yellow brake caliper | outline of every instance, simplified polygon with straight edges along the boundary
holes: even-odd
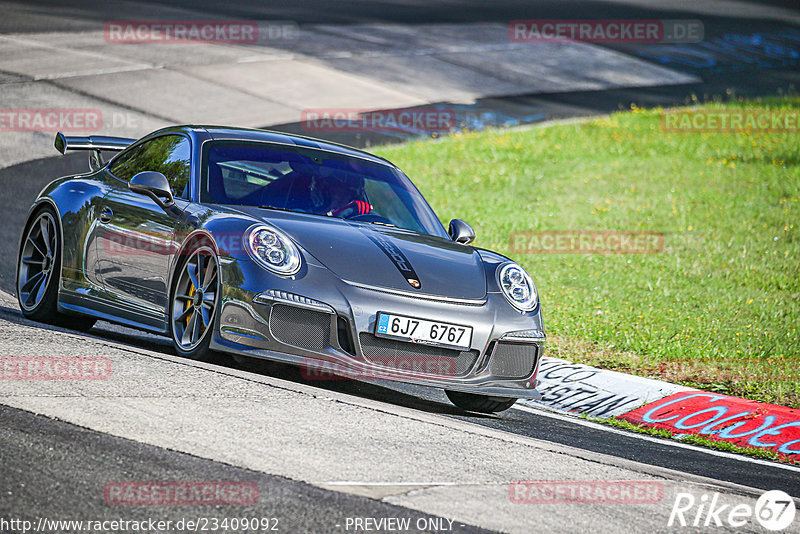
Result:
[[[196,292],[196,288],[190,280],[190,286],[188,294],[192,298]],[[188,311],[188,310],[193,304],[192,300],[187,300],[186,307],[184,311]],[[189,323],[191,314],[187,314],[187,316],[185,320],[187,328]]]

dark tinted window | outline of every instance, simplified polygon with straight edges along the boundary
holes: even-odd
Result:
[[[139,172],[148,171],[156,171],[164,174],[171,186],[174,197],[188,198],[188,189],[190,174],[190,145],[187,138],[177,135],[164,135],[156,138],[129,149],[112,163],[110,170],[116,177],[126,182]]]
[[[386,224],[418,232],[445,237],[446,233],[430,207],[408,178],[394,167],[351,156],[303,147],[276,146],[257,142],[213,141],[205,145],[203,158],[200,197],[202,202],[265,207],[347,219],[363,222]]]

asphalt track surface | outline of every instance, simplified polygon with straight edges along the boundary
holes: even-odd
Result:
[[[279,517],[282,532],[340,532],[347,517],[385,517],[429,519],[435,516],[393,505],[373,498],[345,494],[283,477],[241,468],[111,435],[0,405],[0,461],[4,467],[0,490],[0,517],[15,517],[35,522],[40,518],[142,521],[151,518],[176,521],[201,517]],[[699,476],[706,480],[765,490],[780,489],[794,496],[800,495],[800,470],[715,453],[693,447],[676,447],[671,441],[648,439],[602,427],[592,428],[569,417],[556,417],[541,410],[536,413],[514,408],[496,416],[478,416],[455,409],[438,390],[386,382],[330,381],[309,381],[301,378],[298,368],[259,360],[234,361],[222,355],[216,363],[201,365],[251,381],[281,381],[290,388],[312,388],[320,398],[335,397],[375,403],[387,410],[408,410],[424,417],[442,417],[551,443],[566,445],[565,453],[580,459],[584,453],[601,453],[622,462],[627,460],[672,472],[670,480],[677,482]],[[102,497],[104,484],[115,481],[198,481],[248,482],[257,485],[259,498],[256,504],[232,507],[186,506],[129,507],[109,506]],[[89,341],[93,339],[124,345],[126,354],[171,354],[168,340],[101,323],[86,334],[72,333]],[[34,340],[52,333],[53,328],[26,321],[13,306],[1,306],[0,322],[7,333],[18,327],[35,329],[27,337]],[[457,532],[481,532],[479,528],[457,521],[452,529]],[[563,526],[566,531],[585,531],[585,526],[571,530],[566,522]],[[183,368],[199,365],[183,359]],[[64,350],[80,344],[65,341]],[[468,471],[475,466],[463,465]]]
[[[301,384],[450,417],[521,435],[639,462],[760,489],[781,489],[792,495],[800,495],[800,470],[788,471],[783,466],[767,463],[754,463],[740,456],[721,456],[707,450],[691,446],[678,447],[670,440],[656,439],[644,441],[640,435],[610,429],[606,427],[589,427],[567,418],[555,418],[543,411],[512,409],[497,415],[479,415],[464,412],[452,405],[440,390],[387,381],[364,381],[344,380],[318,381],[304,379],[297,367],[260,360],[237,360],[222,356],[215,364],[260,375],[278,378]],[[167,354],[173,353],[168,339],[101,322],[87,334],[137,347]],[[0,308],[0,315],[12,321],[23,320],[16,310]]]
[[[13,517],[37,523],[40,517],[56,520],[73,516],[76,509],[93,520],[108,521],[123,518],[128,521],[173,521],[232,517],[226,505],[199,506],[129,507],[123,511],[105,502],[102,489],[108,482],[129,480],[133,472],[137,480],[195,481],[201,472],[205,480],[256,484],[258,498],[254,504],[236,506],[236,517],[277,519],[276,523],[280,532],[306,532],[335,531],[337,525],[344,525],[347,517],[405,517],[414,521],[429,517],[416,511],[283,478],[247,470],[107,435],[0,405],[0,459],[4,466],[0,491],[3,497],[0,512],[14,511]],[[487,532],[476,527],[454,524],[460,532]]]
[[[460,2],[412,0],[350,0],[336,3],[323,0],[297,0],[290,2],[249,0],[229,3],[210,0],[197,0],[118,2],[113,1],[100,3],[87,0],[63,2],[55,0],[18,3],[25,6],[24,16],[13,15],[0,21],[0,32],[19,31],[60,31],[93,29],[102,26],[107,20],[123,20],[149,14],[151,19],[166,18],[179,12],[231,19],[291,20],[301,24],[349,24],[383,22],[410,24],[426,23],[506,22],[511,20],[539,18],[636,19],[652,17],[656,14],[664,18],[679,18],[687,13],[686,1],[674,0],[661,2],[597,0],[568,0],[556,2],[545,0],[503,0],[491,2],[480,0],[468,0]],[[744,6],[773,6],[796,10],[798,4],[792,0],[766,0],[758,2],[695,2],[692,7],[709,20],[736,20],[742,18],[736,11]]]
[[[479,415],[464,412],[452,405],[440,390],[387,381],[365,381],[343,380],[317,381],[303,378],[298,367],[260,360],[235,360],[222,355],[215,364],[259,375],[273,377],[304,385],[395,405],[475,423],[495,429],[652,465],[765,490],[780,489],[792,495],[800,495],[800,470],[787,470],[782,466],[765,462],[756,463],[740,456],[730,455],[721,456],[712,451],[690,446],[677,447],[672,440],[654,439],[643,440],[642,436],[597,425],[587,426],[568,417],[556,418],[544,411],[512,409],[497,415]],[[124,343],[131,346],[172,355],[169,339],[155,336],[100,321],[87,335]],[[0,307],[0,317],[14,322],[24,321],[16,310]]]
[[[293,480],[236,467],[104,434],[0,405],[0,461],[3,465],[0,486],[0,515],[59,517],[77,509],[99,518],[119,516],[100,499],[83,499],[85,490],[115,479],[154,480],[191,480],[201,473],[204,479],[252,481],[258,485],[261,498],[256,506],[240,511],[262,517],[280,510],[285,532],[335,530],[333,526],[350,516],[421,517],[421,513],[375,500],[323,489]],[[797,471],[657,440],[538,413],[514,409],[495,416],[478,417],[453,408],[440,391],[386,382],[367,383],[351,381],[309,382],[302,379],[295,368],[267,362],[220,360],[220,365],[259,375],[279,378],[303,385],[469,422],[516,434],[704,477],[765,490],[779,489],[800,497],[800,478]],[[286,3],[240,2],[234,4],[172,1],[170,9],[184,8],[216,17],[280,19],[306,23],[509,21],[518,18],[575,18],[575,8],[579,5],[581,18],[645,18],[654,16],[654,9],[622,2],[466,2],[457,10],[448,2],[347,2],[342,9],[332,9],[327,2],[306,1]],[[733,87],[739,96],[769,95],[800,84],[797,65],[758,70],[758,77],[741,72],[700,72],[703,82],[679,86],[535,95],[478,102],[487,109],[532,108],[545,110],[551,118],[605,113],[635,104],[646,106],[682,104],[693,94],[708,96],[723,95]],[[0,290],[14,294],[14,260],[21,228],[31,201],[50,179],[86,170],[85,153],[33,161],[0,170]],[[156,2],[94,5],[90,2],[37,2],[23,13],[16,4],[0,22],[0,32],[95,29],[107,20],[141,17],[143,6],[153,19],[166,9]],[[87,334],[150,351],[170,353],[168,340],[101,322]],[[125,519],[158,515],[166,520],[196,515],[212,516],[216,511],[166,507],[154,512],[125,511]],[[719,27],[739,27],[751,23],[726,10],[715,12],[697,15]],[[28,324],[14,308],[2,307],[0,317],[7,322]],[[660,18],[685,18],[685,10],[671,11],[667,2],[656,12]],[[795,2],[777,0],[761,4],[796,9]],[[459,532],[481,532],[477,528],[459,525]],[[334,139],[363,145],[364,139]],[[283,125],[282,129],[292,131],[293,125]],[[61,498],[53,500],[54,488]]]

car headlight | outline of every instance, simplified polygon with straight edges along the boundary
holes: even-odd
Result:
[[[515,263],[505,263],[498,271],[498,282],[502,292],[511,305],[522,311],[531,311],[536,307],[538,300],[537,292],[534,284],[531,278],[525,270]]]
[[[276,229],[263,225],[257,225],[250,228],[244,236],[247,251],[258,263],[267,269],[283,276],[289,276],[297,273],[301,265],[301,258],[297,248],[288,236]]]

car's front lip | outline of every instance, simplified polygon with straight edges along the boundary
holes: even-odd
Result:
[[[386,379],[467,392],[503,397],[536,398],[540,396],[535,390],[535,375],[544,345],[545,339],[539,314],[523,314],[511,310],[503,296],[498,293],[488,293],[485,300],[464,302],[432,295],[422,299],[418,294],[406,295],[401,292],[341,281],[323,267],[311,264],[301,280],[268,276],[253,263],[222,260],[221,264],[223,277],[223,292],[212,349],[297,364],[311,372],[308,378],[313,379],[313,370],[322,368],[335,374],[358,379]],[[432,374],[418,371],[406,372],[401,368],[392,368],[386,372],[365,356],[360,336],[373,341],[376,316],[381,311],[473,326],[472,360],[464,360],[469,367],[462,373]],[[271,329],[271,316],[274,306],[279,305],[327,315],[329,322],[326,342],[312,348],[294,345],[278,339]],[[507,378],[491,374],[489,362],[496,344],[501,340],[505,343],[518,343],[536,347],[535,364],[527,375]],[[350,352],[341,344],[337,329],[343,319],[354,347]],[[531,331],[542,333],[519,338],[506,338],[508,332]],[[239,275],[231,276],[230,270],[234,263]]]

